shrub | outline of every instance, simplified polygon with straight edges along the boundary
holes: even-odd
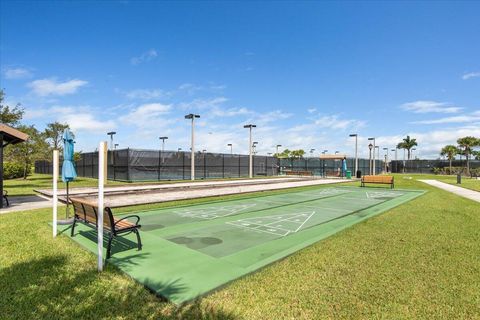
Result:
[[[5,162],[4,165],[4,179],[10,179],[19,178],[23,177],[24,171],[24,167],[22,164],[15,162]],[[27,175],[30,174],[31,168],[27,168]]]

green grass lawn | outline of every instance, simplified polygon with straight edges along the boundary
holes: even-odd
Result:
[[[453,175],[438,175],[416,174],[405,174],[403,175],[407,177],[410,176],[415,179],[432,179],[454,185],[473,190],[478,191],[480,191],[480,180],[469,178],[471,177],[462,177],[461,185],[457,184],[457,177]]]
[[[419,182],[397,176],[397,188],[428,189],[425,195],[385,213],[358,224],[255,273],[247,276],[200,300],[182,307],[177,307],[154,296],[127,276],[110,266],[102,274],[96,272],[96,257],[84,250],[64,235],[53,240],[48,223],[51,219],[51,210],[40,210],[0,215],[0,316],[6,319],[75,319],[80,318],[153,319],[163,318],[218,319],[308,319],[314,318],[374,319],[472,319],[480,316],[480,204]],[[184,205],[208,199],[181,201]],[[171,206],[177,203],[165,203],[157,206]],[[149,204],[141,209],[155,207]],[[227,197],[234,198],[247,195]],[[129,208],[134,211],[140,208]]]

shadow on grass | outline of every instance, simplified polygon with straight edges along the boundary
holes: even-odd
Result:
[[[143,287],[122,276],[119,270],[109,265],[104,272],[98,273],[96,269],[74,264],[67,255],[54,255],[40,258],[14,264],[6,268],[0,268],[0,292],[2,297],[0,304],[3,319],[28,319],[39,318],[43,319],[118,318],[133,319],[152,318],[175,319],[236,319],[233,314],[203,305],[198,301],[178,307],[156,298],[148,293]],[[174,292],[183,289],[174,281],[167,284],[156,283],[155,286]]]

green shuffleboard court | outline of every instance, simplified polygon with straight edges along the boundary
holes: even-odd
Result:
[[[424,192],[413,190],[394,190],[375,188],[343,187],[322,187],[322,188],[272,195],[266,195],[227,201],[215,201],[194,205],[164,208],[139,213],[143,246],[143,250],[137,252],[135,236],[131,235],[114,240],[112,251],[113,257],[107,262],[113,264],[154,292],[178,304],[194,299],[226,284],[231,281],[287,256],[356,223],[413,199]],[[96,252],[96,231],[80,224],[73,239],[91,251]]]

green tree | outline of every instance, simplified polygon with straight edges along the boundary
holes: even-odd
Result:
[[[298,159],[303,157],[305,153],[306,152],[302,149],[297,149],[299,150],[295,150],[291,151],[290,156],[290,157],[296,159],[294,158],[298,158]]]
[[[472,136],[465,136],[467,137],[458,138],[457,143],[459,145],[458,149],[460,150],[462,155],[466,156],[466,166],[467,174],[471,173],[470,172],[470,166],[469,162],[470,156],[474,150],[472,149],[475,147],[480,146],[480,139],[476,138]]]
[[[284,149],[282,152],[277,154],[276,152],[274,155],[274,157],[281,158],[289,158],[290,156],[291,151],[288,149]]]
[[[0,89],[0,123],[5,124],[11,126],[15,126],[19,125],[20,121],[23,117],[24,111],[20,104],[18,104],[14,107],[13,108],[5,104],[4,105],[4,100],[5,94],[3,89]]]
[[[62,143],[61,145],[63,132],[67,129],[69,129],[69,125],[67,124],[63,124],[58,122],[54,122],[52,123],[48,123],[46,128],[45,129],[44,133],[45,137],[52,148],[53,149],[61,150],[62,148]]]
[[[415,138],[410,138],[410,136],[408,134],[407,137],[403,139],[403,141],[397,144],[397,148],[400,149],[405,149],[407,150],[408,158],[406,159],[410,160],[411,154],[411,149],[416,146],[418,145],[418,144]]]
[[[48,144],[45,140],[44,134],[38,131],[33,125],[29,126],[23,125],[18,126],[18,128],[21,131],[29,135],[29,139],[22,143],[10,146],[6,151],[5,157],[9,161],[23,164],[23,177],[25,180],[29,172],[34,163],[34,161],[42,158],[46,149],[48,149]]]
[[[443,147],[440,154],[443,156],[446,156],[449,160],[449,172],[451,175],[452,169],[452,161],[455,157],[456,153],[457,155],[459,151],[457,147],[453,145],[447,145]]]

